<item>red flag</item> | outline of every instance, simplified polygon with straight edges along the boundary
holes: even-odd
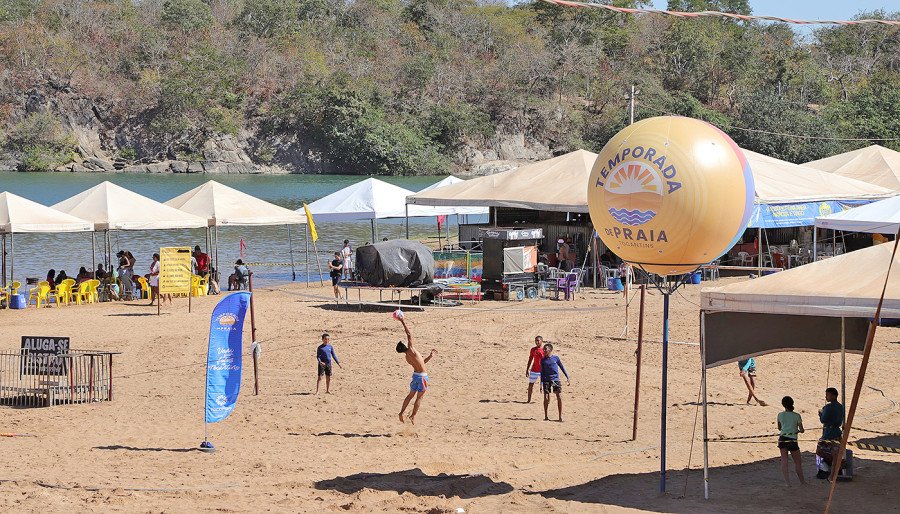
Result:
[[[239,251],[240,257],[243,259],[245,257],[246,245],[243,239],[243,238],[240,239],[239,247]]]
[[[446,221],[446,215],[438,215],[437,218],[438,229],[440,230]]]

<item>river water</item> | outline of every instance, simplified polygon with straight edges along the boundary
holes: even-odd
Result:
[[[290,209],[296,209],[365,178],[360,176],[326,175],[188,175],[61,173],[0,173],[0,192],[7,191],[46,205],[52,205],[107,180],[157,201],[165,202],[211,179],[259,198]],[[74,234],[16,234],[15,239],[15,279],[25,283],[25,277],[45,277],[48,269],[63,270],[70,276],[75,276],[82,265],[90,270],[92,258],[90,233]],[[218,257],[223,280],[231,272],[234,261],[240,257],[240,240],[245,242],[244,261],[273,264],[290,263],[291,257],[288,230],[285,226],[269,227],[219,227]],[[113,231],[110,236],[114,254],[118,249],[130,250],[136,257],[135,273],[148,273],[152,254],[164,246],[206,246],[205,229],[185,230],[135,231]],[[340,249],[344,239],[349,239],[354,248],[372,240],[370,221],[349,222],[317,223],[319,260],[327,276],[327,260],[331,253]],[[309,263],[305,259],[306,226],[293,226],[291,232],[296,279],[305,281],[308,264],[311,277],[318,278],[311,242]],[[261,265],[254,267],[254,277],[269,283],[293,280],[290,266]],[[432,238],[436,247],[437,230],[435,218],[410,219],[410,238]],[[377,177],[383,180],[416,192],[444,177]],[[405,238],[405,220],[378,220],[378,238]],[[96,252],[98,262],[102,261],[102,234],[97,233]],[[449,217],[451,236],[456,234],[456,218]],[[486,216],[469,216],[469,222],[486,221]]]

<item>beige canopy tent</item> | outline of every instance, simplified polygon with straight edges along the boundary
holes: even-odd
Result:
[[[293,252],[290,225],[307,224],[305,215],[260,199],[215,181],[211,180],[166,202],[166,205],[207,220],[207,251],[209,251],[210,234],[209,227],[215,228],[212,234],[216,268],[218,268],[218,226],[243,226],[288,225],[291,265],[293,274]]]
[[[54,233],[87,232],[92,231],[92,223],[32,201],[9,192],[2,192],[0,196],[0,233],[2,237],[2,285],[6,286],[8,282],[6,272],[7,266],[6,255],[7,235],[10,235],[10,278],[14,277],[14,233]]]
[[[587,184],[590,173],[598,154],[583,150],[578,150],[548,160],[527,164],[513,170],[473,179],[408,196],[406,202],[412,205],[491,207],[507,207],[562,212],[574,212],[587,213]]]
[[[507,207],[566,212],[587,212],[587,181],[598,154],[582,150],[577,151],[498,174],[478,178],[409,196],[406,202],[418,205],[473,205],[495,207]],[[826,201],[872,201],[893,196],[892,192],[881,187],[809,168],[747,150],[743,150],[750,164],[756,187],[756,204],[761,205],[778,204],[782,205]]]
[[[836,155],[826,158],[806,163],[805,166],[832,173],[836,175],[855,179],[880,186],[900,193],[900,152],[878,145],[873,145],[868,147]]]
[[[109,230],[148,230],[190,228],[202,228],[207,226],[207,220],[187,213],[145,197],[107,181],[52,206],[53,208],[91,222],[94,232],[104,231],[107,260],[111,263],[111,248],[109,237]]]
[[[874,316],[889,267],[893,267],[881,312],[882,318],[900,318],[900,256],[892,257],[894,244],[882,244],[759,278],[701,291],[701,385],[703,400],[703,425],[704,441],[707,437],[706,369],[759,355],[782,351],[841,352],[842,395],[846,390],[844,352],[863,353],[869,322]],[[704,474],[708,480],[708,444],[704,442]]]

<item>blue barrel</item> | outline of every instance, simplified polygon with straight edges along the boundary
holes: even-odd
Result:
[[[26,299],[24,294],[14,295],[10,296],[10,309],[25,309],[27,304],[26,303]]]
[[[624,289],[622,282],[620,278],[608,278],[608,290],[615,291],[620,291]]]
[[[699,272],[694,272],[691,276],[691,283],[695,285],[701,284],[701,273]]]

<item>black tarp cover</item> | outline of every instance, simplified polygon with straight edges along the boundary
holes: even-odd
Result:
[[[363,281],[372,286],[385,287],[414,287],[432,283],[434,276],[434,260],[431,250],[420,242],[401,239],[396,239],[359,247],[356,251],[356,268]]]

